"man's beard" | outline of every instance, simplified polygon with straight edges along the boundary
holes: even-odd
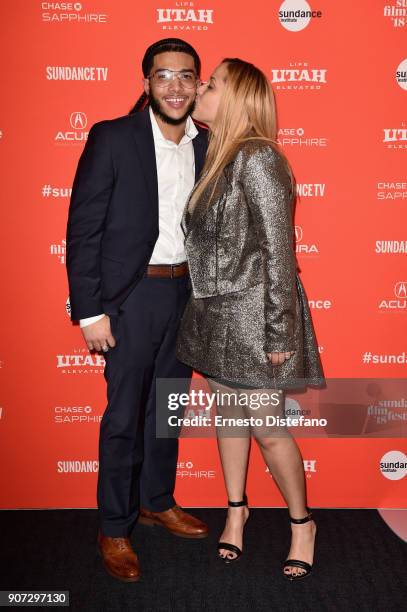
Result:
[[[162,109],[160,101],[156,98],[150,93],[149,96],[149,101],[152,111],[162,119],[166,123],[172,125],[179,125],[186,121],[187,117],[191,114],[194,109],[196,101],[194,100],[191,102],[183,116],[179,118],[173,118],[167,115]]]

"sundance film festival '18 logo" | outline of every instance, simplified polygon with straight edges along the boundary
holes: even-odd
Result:
[[[322,17],[322,12],[319,10],[312,10],[308,2],[301,0],[285,0],[281,5],[278,14],[279,20],[282,26],[289,31],[295,32],[303,30],[308,26],[312,19]]]
[[[61,243],[57,244],[51,244],[50,247],[50,255],[55,256],[56,256],[59,261],[59,263],[64,264],[65,264],[66,249],[66,239],[62,239]]]
[[[108,18],[107,14],[102,13],[90,12],[85,8],[84,3],[78,2],[49,2],[43,1],[40,3],[42,12],[41,15],[42,21],[48,23],[76,23],[80,24],[97,23],[106,23]],[[86,2],[86,7],[89,5]]]
[[[196,7],[196,3],[191,1],[177,1],[172,8],[156,8],[157,18],[157,22],[163,30],[172,30],[187,31],[192,30],[197,31],[204,30],[208,30],[208,25],[213,25],[213,9],[201,8]]]
[[[87,140],[89,132],[85,129],[88,123],[87,117],[85,113],[76,110],[75,112],[71,113],[69,121],[70,121],[71,130],[67,131],[58,131],[55,137],[55,142],[58,144],[65,144],[74,145],[83,144]]]
[[[320,90],[322,85],[327,83],[326,77],[327,69],[309,68],[308,62],[290,62],[288,67],[284,68],[276,68],[271,70],[272,75],[271,80],[275,89],[284,90]]]
[[[382,399],[375,399],[374,403],[369,405],[367,409],[367,413],[370,418],[375,424],[382,425],[400,423],[407,420],[407,400],[403,397],[399,397],[396,399],[389,399],[381,397]]]
[[[393,292],[394,297],[382,299],[379,303],[378,307],[380,311],[401,311],[405,313],[407,312],[407,281],[399,281],[394,285]]]
[[[387,3],[384,5],[383,14],[386,18],[390,20],[395,28],[402,28],[407,26],[407,0],[393,0],[391,3]]]

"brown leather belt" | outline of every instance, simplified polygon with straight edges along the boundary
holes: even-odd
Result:
[[[150,277],[171,278],[175,278],[183,276],[188,273],[188,266],[187,262],[183,262],[179,264],[166,264],[158,265],[156,264],[147,266],[146,276]]]

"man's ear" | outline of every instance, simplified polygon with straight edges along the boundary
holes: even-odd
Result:
[[[145,78],[143,78],[142,81],[144,90],[147,96],[149,95],[150,89],[150,83],[149,79]]]

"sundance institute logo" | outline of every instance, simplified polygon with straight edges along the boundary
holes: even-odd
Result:
[[[396,79],[398,84],[402,89],[407,90],[407,59],[404,59],[399,65],[396,72]]]
[[[380,460],[379,466],[381,472],[384,477],[390,480],[400,480],[406,476],[407,472],[407,456],[401,451],[396,450],[392,450],[384,454]]]
[[[312,19],[322,17],[322,12],[319,10],[312,10],[309,4],[304,0],[285,0],[280,7],[278,14],[279,20],[281,24],[286,30],[294,32],[300,31],[304,29],[308,26]]]

